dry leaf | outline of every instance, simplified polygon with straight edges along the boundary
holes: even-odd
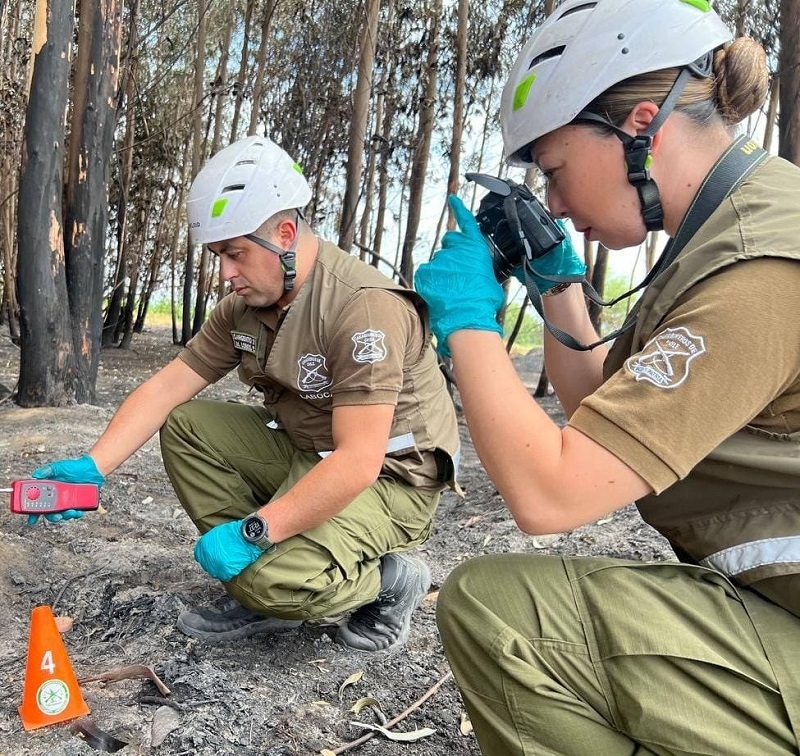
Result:
[[[59,632],[63,634],[72,630],[73,626],[73,618],[68,616],[56,616],[55,619],[56,626]]]
[[[360,670],[350,675],[339,687],[338,694],[339,700],[342,700],[344,690],[349,686],[356,683],[362,678],[363,674],[363,670]]]
[[[394,732],[378,725],[359,722],[350,722],[351,725],[365,728],[380,733],[389,740],[401,742],[414,742],[437,732],[430,728],[423,728],[408,732]]]
[[[156,747],[162,744],[168,734],[177,728],[180,724],[181,718],[180,713],[173,708],[165,705],[159,707],[154,714],[151,729],[151,747]]]
[[[554,542],[560,538],[561,534],[549,534],[532,537],[531,541],[534,548],[539,549],[547,548]]]
[[[374,706],[381,710],[380,704],[375,698],[369,697],[365,697],[360,699],[351,707],[350,712],[354,713],[358,713],[364,708],[368,706]]]

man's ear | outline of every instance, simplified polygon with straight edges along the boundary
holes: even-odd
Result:
[[[280,241],[280,245],[287,250],[295,240],[299,232],[297,225],[294,220],[285,217],[278,225],[276,229],[276,233]]]

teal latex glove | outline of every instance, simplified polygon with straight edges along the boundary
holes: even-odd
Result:
[[[105,478],[98,469],[92,457],[88,453],[78,458],[59,460],[42,466],[33,471],[31,477],[38,479],[47,479],[70,483],[88,483],[103,486]]]
[[[556,222],[565,234],[565,239],[558,245],[544,255],[534,260],[532,266],[529,266],[529,271],[540,293],[543,294],[560,283],[541,276],[585,276],[586,267],[584,262],[575,251],[569,234],[563,221],[556,218]],[[524,285],[526,284],[524,266],[518,266],[513,272],[514,277]]]
[[[221,524],[206,532],[197,542],[194,549],[194,555],[196,560],[211,577],[226,582],[231,580],[253,563],[264,553],[260,548],[244,540],[241,534],[241,519]]]
[[[79,519],[83,517],[84,512],[81,510],[70,509],[57,513],[43,515],[47,521],[55,523],[72,519]],[[35,525],[38,521],[41,515],[28,515],[27,521],[28,525]]]
[[[476,330],[493,331],[501,335],[503,331],[495,316],[505,302],[505,294],[494,273],[491,253],[474,217],[456,195],[450,195],[448,201],[460,229],[447,231],[443,236],[441,249],[436,252],[430,262],[421,265],[415,275],[415,288],[428,305],[431,328],[437,339],[437,351],[445,357],[451,356],[446,340],[452,332],[460,330]]]
[[[70,483],[88,483],[102,486],[106,478],[100,473],[91,455],[86,454],[78,458],[61,460],[49,463],[38,468],[32,472],[31,477],[37,479],[44,479]],[[84,513],[80,510],[68,510],[59,513],[44,515],[45,519],[51,522],[56,522],[82,518]],[[28,515],[28,525],[35,525],[39,519],[40,515]]]

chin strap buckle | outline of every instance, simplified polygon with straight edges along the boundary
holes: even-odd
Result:
[[[625,147],[625,156],[629,182],[635,186],[645,182],[650,181],[651,148],[653,139],[651,135],[642,134],[630,138]]]

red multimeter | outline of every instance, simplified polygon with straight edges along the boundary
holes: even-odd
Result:
[[[79,510],[97,510],[99,506],[99,487],[93,484],[66,483],[52,480],[26,479],[12,482],[12,488],[0,490],[11,493],[11,513],[41,515],[62,512],[70,509]]]

